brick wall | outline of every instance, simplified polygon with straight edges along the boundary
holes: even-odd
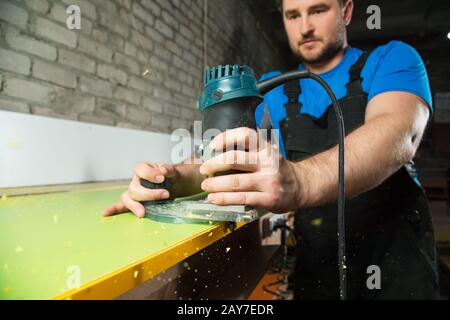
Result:
[[[278,53],[269,39],[259,30],[257,20],[244,0],[0,0],[0,109],[101,124],[169,133],[174,129],[183,128],[191,129],[193,120],[202,119],[196,108],[197,99],[201,89],[204,63],[211,65],[227,63],[247,64],[253,67],[258,75],[281,63]],[[81,30],[69,30],[66,25],[67,14],[66,9],[71,3],[81,7]],[[205,12],[208,12],[207,29],[204,28]],[[149,74],[143,75],[147,68]]]

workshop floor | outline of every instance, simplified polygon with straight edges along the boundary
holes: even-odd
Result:
[[[255,300],[275,300],[280,298],[272,294],[263,288],[267,287],[278,292],[282,291],[287,293],[283,294],[285,300],[292,300],[293,296],[292,297],[292,292],[287,291],[287,285],[275,285],[277,286],[270,285],[277,282],[281,279],[282,275],[274,273],[266,273],[248,298],[248,300],[254,301]]]

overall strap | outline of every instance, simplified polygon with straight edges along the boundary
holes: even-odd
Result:
[[[284,105],[286,112],[286,119],[293,117],[299,113],[301,106],[299,102],[299,97],[301,93],[301,89],[300,82],[299,80],[294,80],[289,82],[284,85],[284,92],[288,99],[287,103]]]
[[[363,94],[362,83],[363,78],[361,77],[361,73],[366,63],[369,56],[370,56],[371,52],[367,51],[365,51],[359,58],[351,67],[349,71],[349,81],[347,85],[347,96],[354,95],[358,95]]]

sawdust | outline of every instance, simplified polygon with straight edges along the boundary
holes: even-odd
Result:
[[[20,149],[21,145],[20,141],[16,139],[12,138],[11,137],[8,141],[8,148],[12,150],[16,150]]]
[[[68,240],[67,240],[65,241],[64,242],[64,247],[68,247],[72,246],[72,241]]]
[[[321,218],[318,218],[313,220],[312,219],[311,224],[314,226],[319,227],[321,226],[323,221],[322,220]]]

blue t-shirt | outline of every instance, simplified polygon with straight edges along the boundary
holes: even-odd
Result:
[[[432,98],[426,69],[420,56],[414,48],[400,41],[392,41],[373,50],[362,71],[362,88],[368,95],[369,100],[379,94],[390,91],[405,91],[416,95],[424,100],[432,112]],[[331,99],[317,82],[311,79],[300,80],[302,92],[298,99],[302,104],[302,114],[308,114],[317,118],[323,114],[331,103]],[[349,69],[358,59],[364,51],[350,47],[339,64],[332,69],[320,75],[329,85],[338,99],[343,98],[346,94],[346,85],[349,81]],[[284,105],[287,101],[282,85],[265,94],[263,102],[257,108],[255,112],[256,120],[259,128],[265,105],[267,105],[273,127],[279,129],[279,124],[286,116]],[[281,72],[272,72],[262,75],[261,81],[281,74]],[[285,150],[280,134],[278,138],[283,155],[285,156]],[[304,70],[305,66],[300,64],[299,69]]]

